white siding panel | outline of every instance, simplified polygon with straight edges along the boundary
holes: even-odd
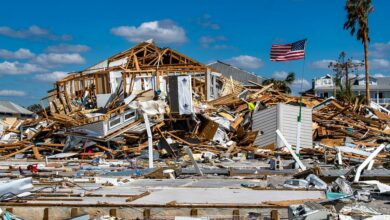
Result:
[[[287,141],[292,145],[296,145],[296,137],[298,124],[297,119],[299,112],[299,106],[294,106],[280,103],[273,107],[254,113],[252,119],[253,123],[252,128],[253,131],[259,131],[258,135],[253,143],[257,146],[262,147],[275,143],[276,143],[278,147],[282,147],[283,145],[277,138],[275,130],[277,129],[281,130]],[[302,107],[301,141],[301,147],[306,148],[312,148],[312,112],[310,108]],[[262,136],[260,131],[263,132]]]
[[[276,134],[275,132],[277,128],[277,110],[276,106],[274,107],[257,112],[254,113],[252,118],[253,122],[252,130],[255,131],[259,131],[259,132],[254,142],[255,145],[258,146],[262,147],[276,142]]]
[[[298,124],[297,119],[299,112],[299,106],[294,106],[280,103],[277,105],[280,109],[280,113],[279,118],[281,123],[279,128],[285,137],[288,142],[292,145],[296,145],[296,140],[297,130]],[[310,108],[302,107],[302,112],[301,135],[301,147],[308,148],[312,148],[312,112]],[[280,147],[284,146],[279,141],[278,146]]]

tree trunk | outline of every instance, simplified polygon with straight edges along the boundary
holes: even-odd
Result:
[[[370,85],[369,74],[368,57],[368,47],[367,43],[368,39],[367,32],[366,34],[365,32],[363,41],[364,47],[364,51],[365,67],[365,71],[366,95],[366,104],[369,105],[370,105]]]

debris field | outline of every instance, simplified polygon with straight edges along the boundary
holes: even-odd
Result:
[[[209,219],[362,219],[389,219],[390,171],[390,111],[376,103],[364,104],[358,99],[353,103],[339,101],[334,98],[322,99],[309,94],[294,96],[279,91],[271,84],[265,85],[252,81],[242,83],[170,48],[160,48],[152,42],[144,42],[81,71],[72,73],[55,83],[55,87],[41,101],[42,109],[31,118],[9,117],[0,118],[4,127],[0,135],[1,207],[3,219],[174,219],[203,217]]]

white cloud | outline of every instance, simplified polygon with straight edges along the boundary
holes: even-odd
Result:
[[[25,29],[16,30],[6,26],[1,26],[0,29],[0,35],[1,35],[14,38],[27,39],[40,39],[59,40],[70,40],[72,37],[69,35],[57,35],[50,33],[50,31],[46,29],[40,27],[36,25],[33,25]]]
[[[199,41],[202,47],[207,48],[209,48],[212,44],[214,49],[224,49],[228,47],[227,45],[223,45],[217,44],[224,41],[227,41],[227,38],[224,36],[220,35],[218,36],[201,36],[199,39]]]
[[[370,55],[377,58],[382,58],[386,56],[386,55],[390,53],[390,41],[386,43],[376,43],[372,44],[371,48],[373,49],[369,52],[369,56]]]
[[[218,50],[225,49],[233,49],[236,47],[224,44],[217,44],[213,46],[213,48]]]
[[[302,92],[303,92],[311,88],[311,85],[308,80],[304,79],[296,79],[291,85],[290,87],[292,91],[292,94],[297,95],[301,92],[301,85],[302,87]]]
[[[5,61],[1,63],[0,64],[0,74],[7,74],[12,75],[21,74],[25,74],[37,72],[44,71],[44,68],[42,68],[34,64],[26,63],[19,63],[18,61],[12,62]]]
[[[257,69],[263,66],[264,65],[263,61],[259,58],[253,56],[245,55],[239,55],[241,56],[234,57],[224,61],[234,66],[239,67],[245,69]]]
[[[197,23],[204,28],[209,29],[216,30],[220,29],[220,26],[216,23],[211,20],[211,16],[207,14],[204,14],[204,15],[200,17],[197,19]]]
[[[89,51],[90,49],[88,46],[79,44],[74,45],[70,44],[58,44],[60,45],[56,45],[50,46],[45,50],[52,53],[79,53]]]
[[[111,31],[112,34],[122,37],[126,39],[130,42],[134,42],[136,43],[148,40],[149,39],[154,39],[158,43],[183,43],[187,41],[185,30],[181,27],[177,25],[174,21],[170,20],[162,20],[160,21],[151,21],[142,23],[139,27],[133,26],[121,26],[112,28]]]
[[[46,82],[54,82],[63,78],[67,76],[67,72],[59,71],[55,71],[51,73],[41,74],[36,74],[34,78],[39,81]]]
[[[369,62],[369,67],[373,69],[386,69],[390,68],[390,62],[388,60],[384,59],[374,59],[370,61]]]
[[[287,77],[288,73],[289,72],[283,71],[276,71],[272,74],[272,78],[279,79],[279,80],[281,79],[285,79]]]
[[[26,94],[26,92],[18,90],[0,90],[0,96],[25,96]]]
[[[76,53],[49,53],[47,54],[39,54],[34,60],[34,62],[44,65],[53,66],[53,65],[72,64],[81,64],[85,63],[85,60],[80,54]]]
[[[322,69],[328,69],[328,67],[331,62],[335,63],[337,61],[328,59],[324,59],[322,60],[315,61],[312,63],[312,67]]]
[[[377,73],[373,75],[376,79],[377,78],[385,77],[385,75],[381,73]]]
[[[30,49],[21,48],[15,51],[11,51],[3,49],[0,49],[0,58],[7,59],[29,59],[34,57],[36,55],[29,50]]]

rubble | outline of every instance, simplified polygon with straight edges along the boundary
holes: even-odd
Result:
[[[272,84],[264,86],[249,80],[247,85],[225,77],[214,70],[170,48],[160,48],[152,43],[143,42],[130,49],[109,58],[83,71],[72,73],[57,82],[55,87],[42,101],[47,102],[35,118],[3,118],[7,127],[3,128],[0,141],[0,155],[5,164],[0,164],[2,178],[14,178],[33,177],[34,191],[30,192],[33,197],[9,197],[6,203],[0,201],[0,207],[19,202],[30,202],[37,198],[44,200],[51,195],[58,195],[61,201],[66,201],[61,195],[76,196],[67,189],[80,191],[81,203],[103,205],[83,196],[96,192],[106,195],[105,189],[114,191],[110,196],[119,200],[104,199],[105,205],[109,206],[120,200],[120,205],[137,204],[141,207],[158,195],[157,191],[137,192],[130,195],[121,195],[115,187],[125,187],[134,180],[149,180],[158,179],[169,180],[174,185],[182,180],[220,180],[217,185],[224,181],[245,179],[264,180],[265,184],[242,183],[237,186],[242,195],[260,190],[259,195],[281,194],[283,190],[307,190],[295,198],[282,197],[269,202],[253,199],[251,204],[241,201],[248,206],[290,207],[289,215],[307,219],[320,219],[333,215],[378,215],[372,211],[356,206],[346,206],[337,212],[323,204],[332,202],[341,204],[346,200],[366,202],[376,198],[388,196],[390,177],[385,165],[389,163],[390,112],[376,104],[345,103],[332,98],[324,100],[307,94],[297,98],[274,89]],[[177,195],[176,199],[157,206],[182,207],[182,201],[191,203],[191,199],[183,199],[179,194],[180,189],[171,186],[164,194]],[[203,185],[186,193],[198,195],[203,189],[212,195],[219,193],[229,195],[234,192],[217,187],[214,191]],[[297,151],[297,115],[302,110],[301,146]],[[220,207],[220,201],[206,197],[195,201]],[[365,193],[355,184],[365,184],[376,188]],[[269,179],[273,176],[280,178],[277,184]],[[50,191],[40,186],[55,187]],[[233,201],[227,196],[226,201]]]

